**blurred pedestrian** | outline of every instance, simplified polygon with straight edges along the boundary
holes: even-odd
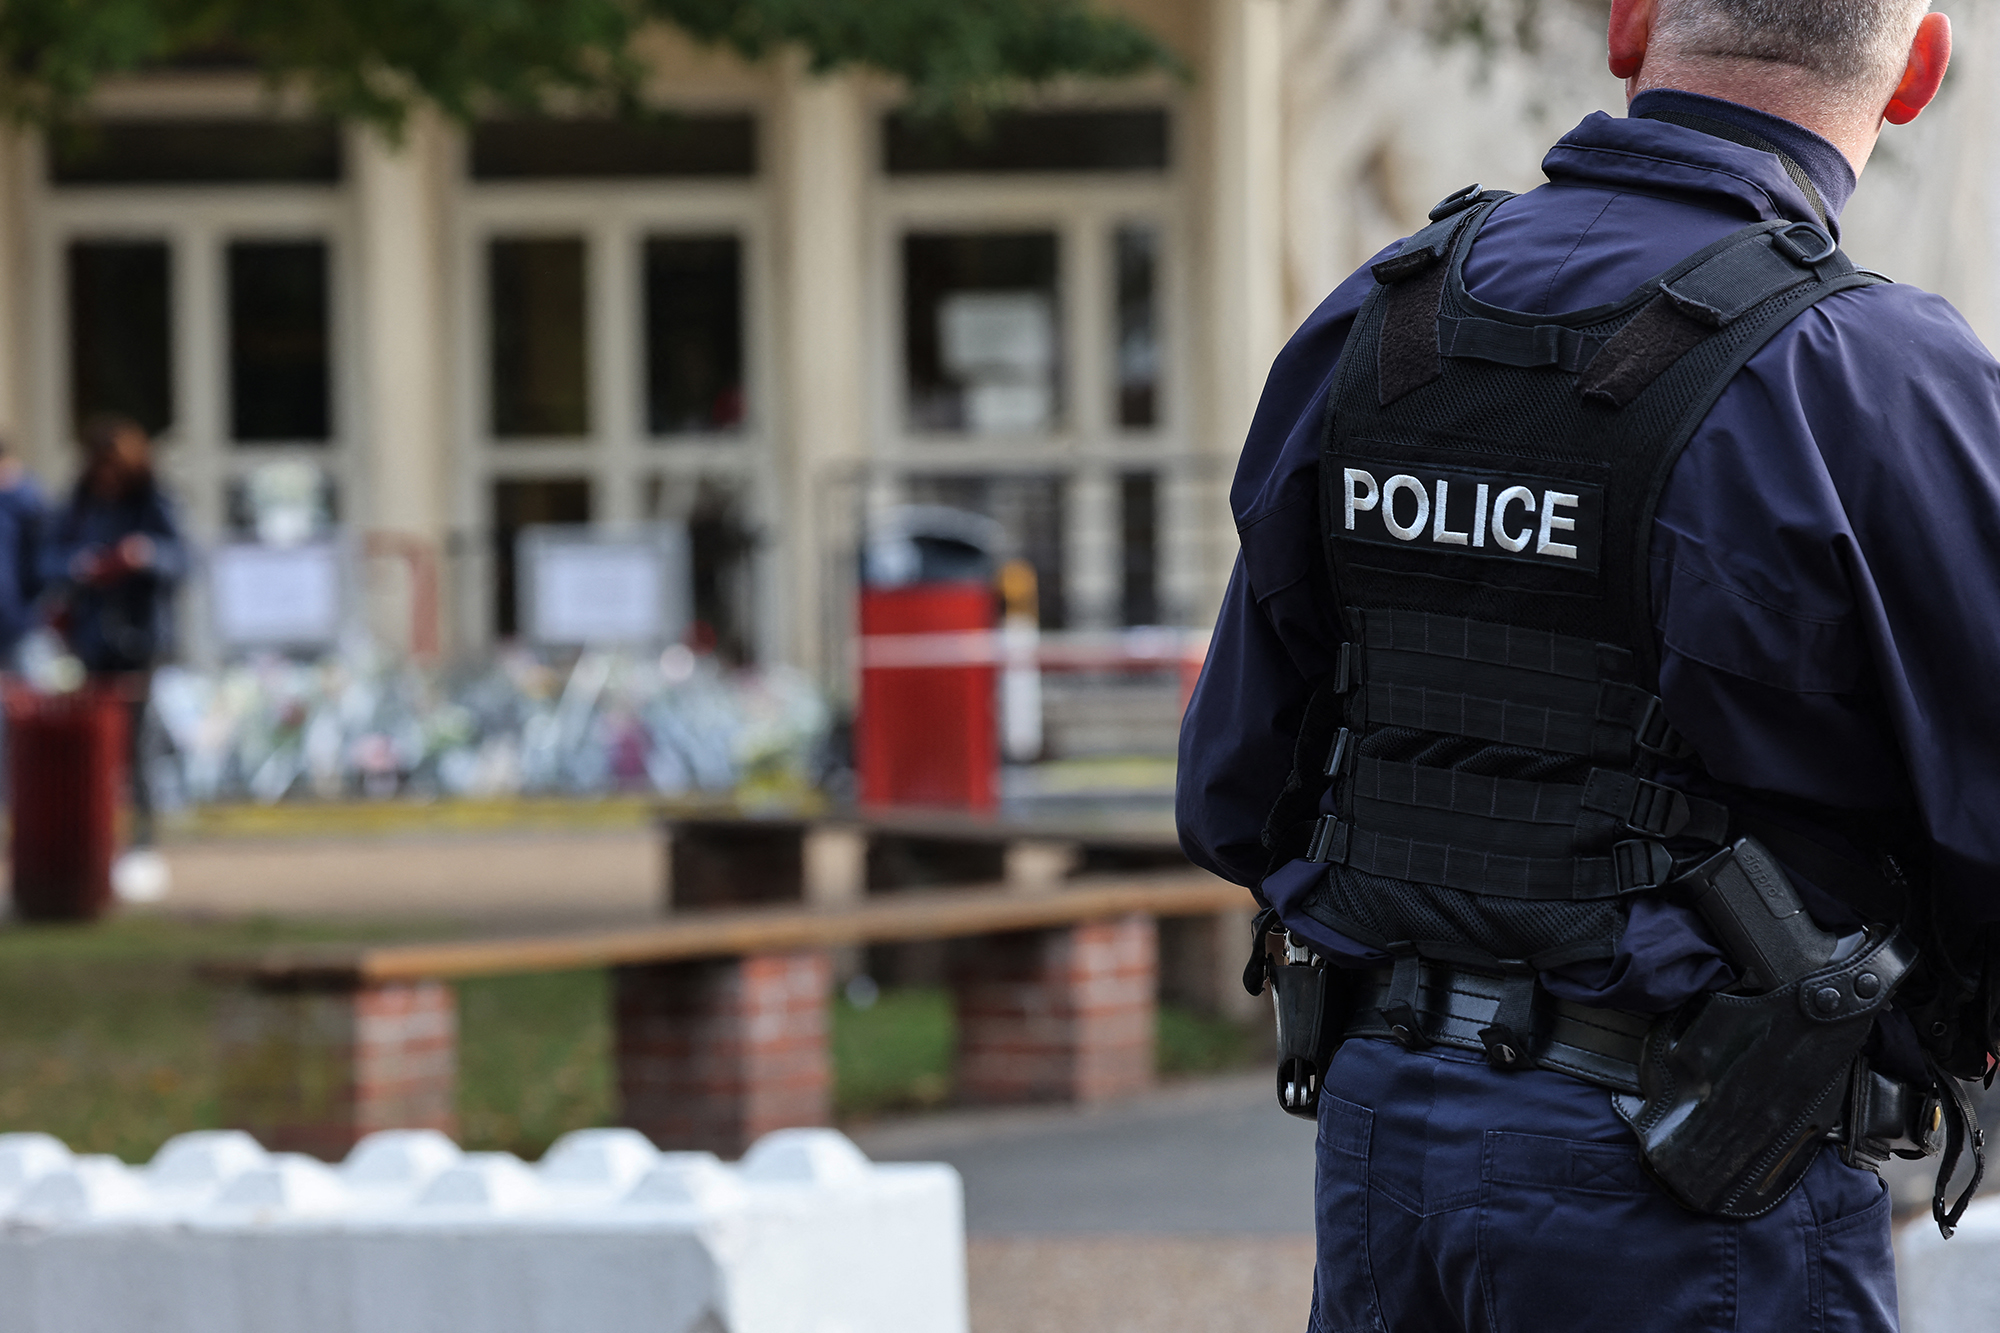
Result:
[[[154,474],[150,435],[136,422],[123,416],[99,415],[85,421],[80,437],[85,460],[67,507],[51,522],[40,568],[56,593],[55,623],[94,685],[115,690],[130,705],[130,776],[134,811],[133,846],[149,847],[153,836],[152,805],[143,762],[144,727],[152,670],[171,647],[173,596],[188,559],[173,511]]]
[[[5,437],[0,437],[0,671],[17,670],[20,643],[35,621],[36,603],[44,584],[41,553],[47,522],[47,504],[42,490]]]

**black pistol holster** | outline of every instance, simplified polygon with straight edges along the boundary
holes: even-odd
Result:
[[[1753,1218],[1773,1208],[1803,1176],[1831,1132],[1841,1131],[1850,1162],[1870,1156],[1866,1145],[1936,1128],[1907,1122],[1925,1113],[1897,1094],[1900,1086],[1870,1070],[1861,1054],[1874,1023],[1916,961],[1916,950],[1899,929],[1877,927],[1836,940],[1807,915],[1783,870],[1755,840],[1745,838],[1682,877],[1674,886],[1708,921],[1740,975],[1737,989],[1701,995],[1656,1023],[1643,1044],[1639,1066],[1640,1096],[1614,1095],[1614,1106],[1637,1135],[1649,1171],[1673,1198],[1701,1214]]]

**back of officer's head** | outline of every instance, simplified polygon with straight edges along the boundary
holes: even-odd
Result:
[[[1804,72],[1829,92],[1873,95],[1895,88],[1917,27],[1929,7],[1927,0],[1660,0],[1653,39],[1682,59],[1775,64]]]

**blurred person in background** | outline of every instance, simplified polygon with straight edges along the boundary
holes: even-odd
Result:
[[[94,684],[114,689],[130,703],[130,778],[134,808],[133,847],[149,848],[153,838],[152,805],[143,762],[143,738],[151,671],[170,649],[173,595],[187,565],[186,549],[170,505],[154,474],[151,437],[137,422],[123,416],[101,415],[87,419],[80,435],[85,461],[66,508],[52,520],[41,569],[57,596],[56,625]]]
[[[43,586],[41,552],[47,521],[47,506],[43,492],[4,436],[0,438],[0,672],[10,673],[19,671],[21,644],[36,620],[38,598]],[[0,795],[7,790],[6,739],[4,710],[0,710]]]
[[[35,605],[43,586],[41,550],[47,522],[47,504],[40,486],[26,468],[6,438],[0,436],[0,670],[17,670],[19,648],[35,617]]]

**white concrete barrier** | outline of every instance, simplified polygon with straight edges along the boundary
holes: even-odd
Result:
[[[433,1131],[389,1131],[368,1137],[336,1168],[296,1154],[270,1154],[239,1132],[203,1132],[172,1139],[146,1167],[72,1153],[48,1135],[0,1135],[0,1333],[696,1333],[966,1333],[962,1187],[948,1165],[873,1163],[833,1130],[786,1130],[765,1137],[735,1166],[703,1153],[661,1153],[635,1131],[610,1129],[568,1134],[535,1166],[505,1153],[465,1153]]]

